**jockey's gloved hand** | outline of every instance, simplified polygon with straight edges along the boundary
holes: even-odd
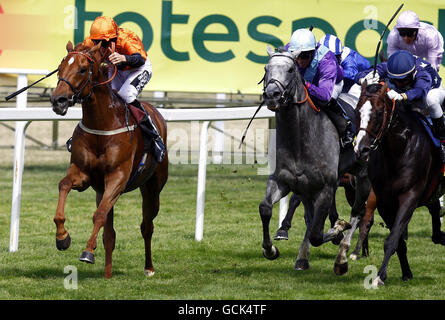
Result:
[[[393,90],[391,90],[387,92],[387,96],[392,100],[400,101],[405,100],[406,100],[406,94],[404,98],[404,94],[400,94]]]
[[[362,77],[359,81],[359,84],[364,84],[362,83],[366,80],[367,81],[367,85],[375,84],[379,83],[380,77],[377,71],[374,76],[374,72],[373,71],[369,73],[363,78]]]

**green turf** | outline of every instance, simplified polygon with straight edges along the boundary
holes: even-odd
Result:
[[[9,253],[10,211],[12,180],[12,166],[0,166],[0,299],[279,299],[283,300],[306,299],[443,299],[445,290],[445,248],[431,242],[431,218],[425,209],[417,209],[409,226],[408,256],[415,279],[403,283],[397,256],[392,257],[385,286],[376,290],[364,288],[364,281],[369,274],[363,272],[367,265],[380,266],[383,255],[383,242],[389,230],[381,226],[382,219],[377,215],[370,237],[370,258],[349,262],[350,270],[345,276],[336,276],[333,272],[334,259],[338,249],[331,242],[311,250],[309,271],[297,271],[293,269],[298,249],[305,229],[301,207],[296,213],[289,241],[274,242],[282,254],[274,262],[262,257],[262,230],[258,206],[264,195],[267,177],[257,175],[257,167],[253,165],[208,166],[203,240],[198,242],[194,240],[197,171],[197,165],[171,165],[168,183],[161,194],[161,210],[156,220],[153,241],[153,261],[156,272],[155,277],[144,277],[144,248],[139,226],[141,219],[141,196],[137,190],[123,196],[118,200],[115,210],[116,247],[113,256],[113,279],[103,279],[104,263],[104,252],[100,233],[96,253],[96,265],[83,264],[78,259],[92,231],[92,217],[95,207],[95,193],[90,189],[82,193],[74,191],[69,194],[66,210],[66,226],[72,237],[72,246],[66,251],[58,251],[55,246],[55,227],[53,220],[58,198],[58,183],[65,173],[67,164],[55,165],[27,165],[24,170],[20,229],[19,251],[14,253]],[[63,269],[72,265],[78,270],[78,288],[70,291],[63,286],[66,275]],[[342,218],[349,219],[349,211],[342,188],[337,195],[338,209]],[[276,205],[271,223],[272,237],[278,225],[278,207]]]

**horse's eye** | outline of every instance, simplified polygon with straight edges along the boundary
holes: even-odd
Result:
[[[85,74],[86,70],[86,68],[84,67],[80,69],[79,73],[81,74]]]
[[[292,66],[288,71],[288,73],[293,73],[294,72],[294,68]]]

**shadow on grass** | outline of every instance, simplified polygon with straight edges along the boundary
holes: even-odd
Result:
[[[57,267],[35,267],[31,269],[27,268],[23,269],[16,267],[3,267],[0,272],[0,276],[3,278],[25,278],[37,280],[50,279],[64,279],[68,274],[63,273],[63,268]],[[93,279],[100,279],[104,278],[104,270],[89,270],[86,268],[81,268],[83,269],[78,268],[78,280]],[[113,270],[113,276],[125,275],[125,273],[118,270]]]

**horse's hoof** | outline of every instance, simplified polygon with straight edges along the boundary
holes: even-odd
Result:
[[[79,260],[88,263],[93,264],[95,263],[95,259],[94,254],[88,251],[83,251]]]
[[[66,250],[70,247],[71,241],[70,235],[68,234],[66,238],[62,240],[60,240],[56,239],[56,246],[58,250],[63,251],[61,250]]]
[[[335,245],[339,245],[341,241],[342,241],[344,237],[343,233],[340,232],[331,242]]]
[[[360,256],[356,254],[352,253],[349,258],[354,261],[358,260],[359,258],[360,260]]]
[[[441,232],[440,233],[438,236],[433,236],[432,239],[433,243],[436,244],[445,245],[445,233]]]
[[[309,261],[306,259],[299,259],[295,261],[297,262],[296,263],[294,269],[297,270],[305,270],[309,269]]]
[[[335,263],[334,266],[334,273],[337,275],[341,275],[345,274],[348,270],[348,263],[346,262],[347,263],[339,264]]]
[[[347,221],[342,219],[338,219],[335,223],[334,225],[334,229],[338,230],[339,232],[343,232],[347,230],[352,228],[352,225],[348,222]]]
[[[411,272],[407,272],[409,273],[402,275],[402,280],[405,282],[412,279],[413,278],[413,274]]]
[[[150,277],[154,276],[155,272],[154,270],[148,269],[144,269],[144,275],[148,277]]]
[[[383,286],[384,285],[384,281],[382,280],[381,279],[379,276],[377,276],[372,283],[372,287],[377,288],[380,286]]]
[[[288,231],[286,230],[279,229],[274,237],[274,240],[288,240]]]
[[[268,252],[264,249],[263,250],[263,256],[269,260],[274,260],[278,258],[279,256],[279,252],[278,248],[272,245],[271,250],[272,251]]]

